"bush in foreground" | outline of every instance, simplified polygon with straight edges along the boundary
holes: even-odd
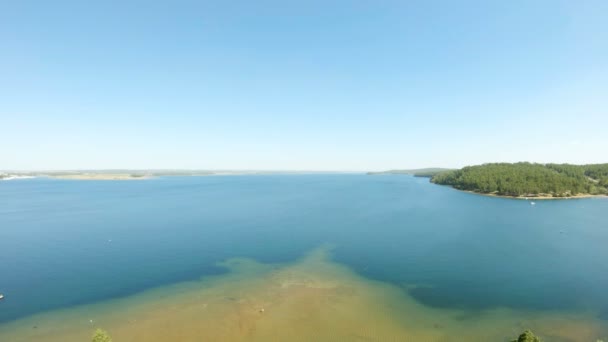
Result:
[[[516,339],[512,340],[512,342],[541,342],[540,338],[539,338],[533,334],[530,330],[526,330]]]
[[[112,342],[112,339],[107,332],[101,329],[96,329],[94,333],[92,338],[92,342]]]

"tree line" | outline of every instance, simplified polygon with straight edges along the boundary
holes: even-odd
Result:
[[[461,169],[443,172],[434,175],[431,179],[433,183],[452,186],[458,189],[504,196],[540,196],[567,197],[586,194],[596,195],[603,194],[608,194],[608,164],[575,165],[567,164],[544,164],[522,162],[518,163],[492,163],[474,166],[468,166]]]

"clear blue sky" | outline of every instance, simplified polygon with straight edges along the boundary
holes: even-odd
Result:
[[[608,161],[608,1],[527,1],[166,1],[0,1],[0,169],[151,168],[326,170],[374,170],[436,166],[455,167],[493,161],[522,161],[588,163]]]

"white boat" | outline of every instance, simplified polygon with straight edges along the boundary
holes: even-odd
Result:
[[[0,294],[0,300],[4,299],[4,295],[2,294]]]
[[[530,202],[531,205],[535,205],[537,203],[533,202]]]

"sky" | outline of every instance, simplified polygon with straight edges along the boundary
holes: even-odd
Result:
[[[415,1],[284,1],[23,1],[0,0],[0,170],[107,169],[313,170],[360,171],[426,167],[458,167],[489,162],[548,162],[593,163],[608,161],[608,0]]]

